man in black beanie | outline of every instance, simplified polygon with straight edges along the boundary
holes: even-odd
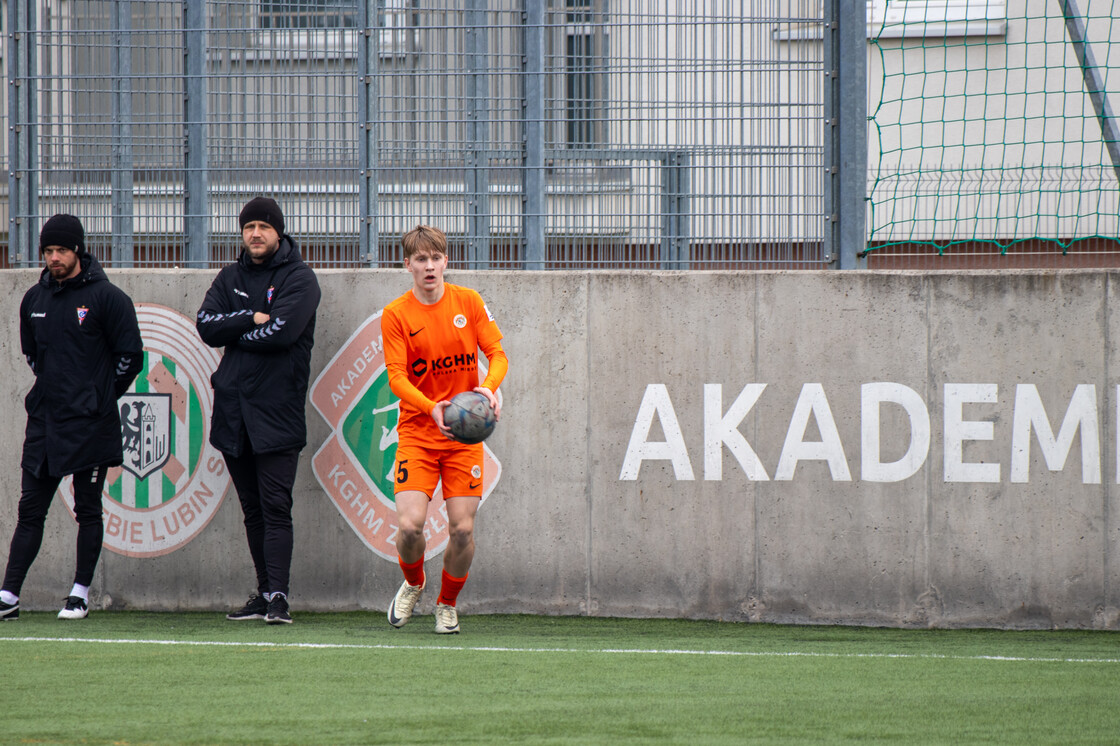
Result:
[[[75,582],[58,616],[62,619],[81,619],[88,615],[89,591],[103,542],[102,492],[108,468],[124,462],[118,398],[125,393],[143,366],[143,347],[133,302],[125,293],[111,284],[96,259],[85,250],[85,233],[79,218],[61,213],[48,219],[40,233],[40,249],[45,265],[38,283],[26,292],[20,307],[20,336],[22,350],[36,379],[24,402],[28,413],[21,465],[23,471],[17,521],[0,596],[0,619],[18,619],[19,597],[27,573],[40,548],[49,507],[64,475],[73,475],[75,518],[78,524]]]
[[[293,549],[292,492],[300,450],[306,445],[305,406],[320,289],[313,271],[302,261],[295,241],[285,233],[284,217],[275,200],[259,196],[246,203],[239,216],[244,248],[238,260],[222,269],[212,284],[197,315],[196,327],[205,344],[226,349],[212,380],[215,395],[209,443],[222,452],[243,509],[246,535],[257,578],[257,589],[243,608],[226,615],[231,620],[265,619],[268,624],[291,623],[288,595],[291,559]]]

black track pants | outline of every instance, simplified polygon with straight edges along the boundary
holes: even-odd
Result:
[[[298,450],[264,454],[254,454],[246,441],[242,455],[235,457],[229,454],[224,456],[244,513],[244,523],[250,552],[255,567],[259,593],[278,592],[288,595],[291,559],[293,551],[292,492],[299,456]]]
[[[18,505],[17,525],[11,541],[7,567],[2,588],[18,596],[27,574],[41,547],[45,522],[51,503],[61,481],[61,477],[39,477],[24,469],[22,477],[21,496]],[[75,518],[78,524],[76,544],[76,569],[74,582],[86,586],[91,585],[103,543],[102,492],[106,477],[106,466],[78,472],[73,475],[75,499]]]

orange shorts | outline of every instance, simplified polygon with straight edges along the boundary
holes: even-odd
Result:
[[[398,444],[394,477],[394,494],[406,491],[421,491],[431,498],[439,481],[443,480],[443,497],[482,496],[483,474],[483,448],[481,443],[445,449],[427,448],[422,446]]]

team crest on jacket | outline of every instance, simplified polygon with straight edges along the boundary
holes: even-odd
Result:
[[[89,311],[88,307],[82,306],[76,308],[77,315],[77,319],[80,327],[82,325],[87,316]]]
[[[274,286],[270,286],[267,291],[267,304],[271,304],[273,299],[274,291],[275,290]]]
[[[119,399],[123,456],[123,465],[109,469],[102,498],[105,548],[122,555],[142,558],[167,554],[186,545],[201,532],[217,512],[230,482],[223,458],[208,442],[213,395],[209,380],[220,359],[219,352],[201,343],[192,320],[175,310],[155,304],[136,303],[136,311],[144,347],[144,366],[129,392]],[[61,493],[73,513],[73,492],[68,479]]]
[[[399,399],[390,391],[381,338],[381,314],[379,310],[364,322],[341,347],[314,382],[309,393],[312,404],[332,428],[332,433],[312,458],[313,471],[317,480],[347,523],[369,549],[385,560],[397,563],[396,541],[397,523],[393,493]],[[430,557],[445,550],[449,539],[447,516],[440,484],[430,502],[424,532]],[[483,503],[501,477],[501,465],[487,446],[483,444]],[[479,382],[485,379],[485,367],[479,363]]]

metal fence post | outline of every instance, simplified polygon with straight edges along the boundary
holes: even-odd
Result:
[[[111,68],[113,84],[112,113],[111,196],[111,258],[114,267],[132,267],[134,263],[133,183],[132,120],[132,41],[131,37],[132,15],[131,0],[115,0],[113,11],[114,48],[111,60]]]
[[[825,156],[824,203],[825,207],[824,254],[825,262],[834,262],[838,269],[866,268],[866,249],[867,135],[867,79],[866,0],[828,0],[825,4],[824,52],[825,74],[824,97],[824,144]]]
[[[689,173],[690,157],[686,151],[671,151],[664,154],[662,160],[662,261],[661,265],[663,269],[688,269],[690,265],[689,238],[690,221],[689,216],[689,192],[690,184]]]
[[[185,87],[184,114],[186,139],[185,174],[184,227],[186,235],[186,265],[194,267],[208,267],[210,255],[209,243],[211,222],[209,190],[207,121],[208,117],[206,78],[206,62],[207,32],[206,3],[195,0],[185,0],[183,4],[184,21]]]
[[[544,67],[545,63],[544,42],[544,4],[536,0],[523,0],[522,9],[523,37],[522,115],[523,165],[521,177],[522,201],[522,253],[525,270],[544,270],[546,255],[545,222],[546,206],[544,164]]]
[[[466,96],[467,110],[467,167],[466,171],[467,227],[467,266],[474,269],[481,268],[489,259],[490,236],[489,171],[490,115],[489,69],[488,65],[489,37],[486,19],[488,0],[467,0],[466,52],[467,62]]]
[[[1087,40],[1085,20],[1074,0],[1059,0],[1065,21],[1066,29],[1081,69],[1084,82],[1095,111],[1101,129],[1104,142],[1115,172],[1120,180],[1120,135],[1100,70]]]
[[[358,142],[359,178],[359,259],[363,259],[371,267],[378,266],[380,257],[379,242],[378,208],[379,158],[380,154],[378,133],[380,86],[378,71],[380,56],[380,31],[379,16],[384,10],[384,0],[363,0],[361,17],[364,18],[359,65],[358,107],[362,120],[359,124]]]
[[[37,260],[37,238],[32,220],[38,213],[37,124],[36,53],[34,39],[36,21],[34,0],[9,0],[8,7],[9,49],[8,73],[9,159],[9,265],[14,266],[33,266]]]

